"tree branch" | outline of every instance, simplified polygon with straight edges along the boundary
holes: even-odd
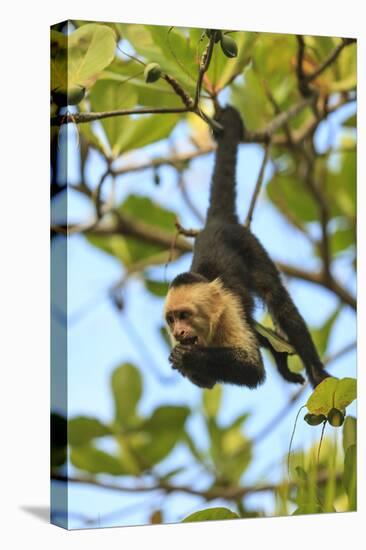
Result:
[[[312,90],[309,88],[303,68],[303,64],[305,51],[305,43],[304,39],[302,35],[295,35],[298,43],[298,47],[296,67],[296,71],[298,86],[300,92],[303,97],[308,97],[312,95]]]
[[[215,151],[216,146],[213,144],[206,147],[198,149],[192,152],[177,154],[172,155],[168,157],[158,157],[150,160],[143,163],[126,165],[120,168],[111,168],[111,174],[118,176],[124,175],[129,173],[158,168],[164,166],[170,166],[178,168],[188,162],[197,158],[208,154]]]
[[[153,225],[129,217],[119,212],[114,211],[116,218],[116,224],[109,226],[103,226],[88,228],[83,231],[88,234],[94,234],[103,236],[120,234],[126,236],[133,236],[142,239],[146,242],[161,245],[162,247],[170,249],[174,239],[174,235]],[[285,275],[319,285],[335,293],[340,299],[344,303],[356,310],[356,299],[343,287],[333,278],[327,280],[322,272],[310,272],[281,262],[277,262],[278,267]],[[179,235],[175,243],[175,249],[181,253],[192,252],[193,247],[188,241]],[[197,235],[200,230],[185,230],[180,226],[180,233],[185,234],[191,237]],[[69,227],[72,232],[75,226],[71,225]],[[61,226],[64,230],[67,226]]]
[[[325,279],[323,272],[310,272],[281,262],[277,262],[278,268],[285,274],[290,277],[303,280],[312,283],[319,285],[335,293],[340,299],[344,303],[348,305],[355,310],[357,309],[356,299],[343,287],[333,278],[330,280]]]
[[[101,488],[120,492],[135,493],[158,491],[162,491],[166,494],[181,492],[192,495],[201,497],[208,501],[220,498],[226,500],[235,500],[240,497],[241,498],[251,494],[255,494],[267,492],[275,492],[284,486],[283,485],[271,484],[266,484],[255,486],[250,486],[242,487],[238,486],[216,487],[206,490],[195,489],[191,487],[183,485],[172,485],[165,481],[159,480],[155,485],[147,486],[137,486],[133,487],[117,485],[113,483],[99,481],[95,478],[69,477],[56,473],[52,473],[52,480],[67,483],[77,483],[86,485],[90,485]],[[320,472],[317,479],[317,483],[324,484],[328,479],[328,472]],[[296,488],[300,482],[294,481],[289,481],[288,485],[290,489]]]
[[[192,110],[186,107],[178,107],[176,108],[145,108],[123,109],[101,112],[78,113],[74,114],[68,113],[61,115],[55,116],[51,118],[51,126],[60,126],[63,124],[72,123],[81,124],[112,117],[121,116],[141,114],[165,114],[184,113]]]

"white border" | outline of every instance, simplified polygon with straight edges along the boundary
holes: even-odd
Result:
[[[9,2],[0,32],[2,60],[1,109],[2,160],[0,229],[1,233],[1,315],[2,321],[0,354],[1,376],[1,500],[2,537],[12,548],[33,543],[39,548],[88,548],[112,547],[184,548],[188,545],[206,544],[213,548],[243,546],[294,548],[329,547],[336,542],[338,548],[352,545],[357,538],[357,530],[365,520],[364,475],[359,467],[359,513],[289,518],[263,519],[170,526],[139,527],[67,532],[46,523],[22,510],[22,506],[46,506],[49,498],[48,466],[49,342],[48,163],[48,56],[49,25],[68,18],[212,27],[281,32],[350,36],[358,38],[359,58],[359,151],[366,151],[365,122],[365,60],[364,20],[361,1],[351,0],[346,2],[309,0],[305,3],[280,0],[275,1],[237,2],[231,0],[215,4],[212,0],[169,2],[161,0],[130,2],[65,0],[57,3]],[[359,349],[359,395],[363,388],[365,360],[364,345],[360,336]],[[359,281],[365,280],[363,256],[363,227],[359,224]],[[366,327],[362,288],[359,294],[359,327]],[[365,155],[360,154],[358,182],[365,182]],[[364,399],[359,398],[360,437],[364,432]],[[361,437],[359,465],[365,464],[365,438]],[[364,187],[359,185],[358,205],[366,205]]]

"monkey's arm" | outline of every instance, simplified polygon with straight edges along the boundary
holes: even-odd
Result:
[[[245,350],[241,348],[219,347],[211,347],[189,346],[177,345],[171,352],[169,359],[175,369],[195,383],[204,387],[211,387],[217,382],[241,385],[254,388],[264,381],[265,373],[261,359],[259,354],[257,362],[250,358]]]

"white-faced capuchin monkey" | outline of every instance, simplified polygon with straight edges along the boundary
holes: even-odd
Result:
[[[210,200],[205,227],[195,239],[193,259],[190,271],[177,276],[170,285],[165,305],[165,318],[175,345],[169,357],[172,367],[200,387],[212,388],[217,382],[235,384],[254,388],[265,380],[265,373],[259,347],[267,347],[272,354],[281,375],[290,382],[303,383],[305,378],[287,369],[287,354],[276,351],[266,338],[256,332],[253,314],[255,295],[265,303],[275,323],[285,335],[304,363],[308,378],[314,387],[329,375],[324,369],[304,320],[283,285],[278,270],[259,241],[249,230],[239,223],[235,208],[235,178],[237,150],[245,130],[239,113],[231,106],[220,111],[217,120],[224,129],[215,136],[217,143],[216,159],[211,188]]]

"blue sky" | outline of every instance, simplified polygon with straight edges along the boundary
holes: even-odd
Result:
[[[68,249],[68,415],[91,415],[106,421],[112,420],[113,406],[110,391],[110,376],[115,367],[126,361],[134,362],[143,372],[144,392],[139,412],[147,414],[159,404],[186,404],[196,408],[201,398],[201,390],[171,371],[167,358],[167,350],[158,333],[162,322],[162,300],[147,293],[138,277],[131,280],[125,290],[126,309],[123,317],[118,316],[108,297],[108,290],[121,276],[121,266],[116,260],[89,244],[82,235],[70,237]],[[162,506],[165,522],[175,521],[204,506],[197,498],[180,494],[167,497],[162,496],[122,494],[89,487],[71,485],[69,492],[69,509],[71,513],[70,528],[86,527],[79,514],[95,519],[93,526],[142,524],[147,521],[149,511]],[[294,388],[281,380],[266,357],[267,382],[256,391],[230,386],[224,387],[223,404],[220,419],[224,424],[245,410],[252,413],[245,427],[246,433],[254,437],[289,397]],[[312,257],[309,242],[279,215],[262,193],[255,210],[252,228],[273,258],[309,269],[317,268],[317,260]],[[116,181],[119,200],[132,193],[150,197],[160,204],[178,213],[181,223],[187,227],[198,227],[199,223],[185,205],[176,189],[176,173],[169,167],[161,169],[161,185],[154,186],[151,172],[146,171],[125,176]],[[254,483],[257,479],[278,480],[282,473],[281,459],[286,454],[296,411],[296,406],[287,417],[265,440],[255,447],[255,458],[244,478],[247,483]],[[293,298],[309,325],[319,327],[338,304],[328,291],[307,283],[292,280],[286,282]],[[245,216],[252,190],[256,180],[263,152],[258,145],[245,145],[240,148],[238,167],[238,210],[241,217]],[[213,166],[213,155],[195,160],[186,174],[187,187],[194,202],[203,215],[207,204],[210,176]],[[328,353],[334,352],[355,339],[356,328],[354,313],[345,307],[335,324]],[[68,196],[68,215],[70,223],[84,221],[92,216],[93,210],[88,200],[71,190]],[[70,125],[62,131],[69,136],[67,176],[69,183],[78,183],[77,144],[75,128]],[[329,138],[329,128],[335,137],[338,123],[356,110],[352,104],[333,117],[318,130],[317,145],[321,150]],[[331,371],[336,376],[356,376],[356,354],[352,352],[335,363]],[[125,162],[138,161],[169,152],[169,143],[160,142],[128,157]],[[319,431],[300,422],[296,434],[295,445],[308,446],[319,438]],[[95,185],[105,167],[97,153],[92,153],[87,166],[88,181]],[[336,273],[343,284],[353,289],[355,284],[348,258],[337,261]],[[161,468],[192,462],[185,448],[180,445]],[[191,256],[187,255],[168,267],[166,275],[169,281],[177,273],[189,267]],[[205,436],[200,417],[197,413],[188,425],[200,444],[204,444]],[[271,511],[272,498],[262,495],[248,499],[249,505]],[[186,129],[182,122],[175,130],[172,137],[178,149],[185,143]],[[179,478],[180,482],[206,482],[202,472]],[[55,218],[61,215],[67,198],[64,194],[53,205]],[[158,279],[164,279],[164,267],[151,269],[151,274]],[[54,258],[59,257],[61,244],[56,240],[53,245]],[[64,330],[59,320],[54,318],[55,330]],[[57,410],[63,409],[61,400],[54,405]],[[65,311],[63,302],[56,296],[60,308]],[[304,394],[301,404],[307,400]]]

